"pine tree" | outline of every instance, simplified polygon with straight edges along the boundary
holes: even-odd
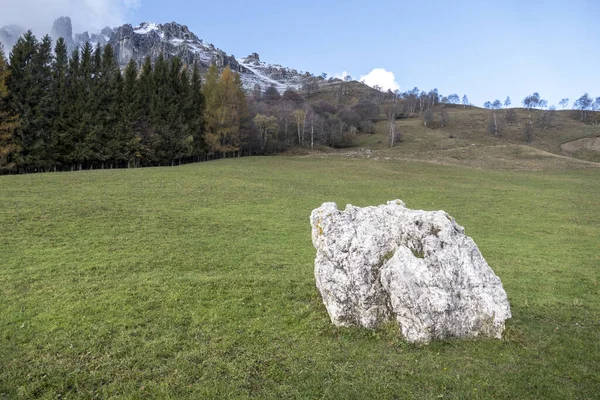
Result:
[[[202,87],[201,78],[198,66],[194,64],[190,85],[189,97],[187,103],[186,114],[186,118],[188,122],[190,133],[193,139],[193,156],[197,157],[197,161],[206,151],[204,137],[204,96],[202,92]]]
[[[30,135],[35,140],[30,151],[30,165],[37,170],[46,171],[56,168],[56,155],[54,147],[55,142],[52,129],[53,121],[56,116],[54,105],[55,101],[52,94],[53,86],[53,75],[52,66],[53,62],[52,47],[52,42],[49,35],[44,35],[32,60],[33,71],[35,103]]]
[[[0,173],[2,173],[14,171],[16,165],[13,159],[15,155],[20,149],[16,142],[16,138],[14,137],[15,131],[19,127],[19,122],[18,118],[10,113],[7,100],[9,94],[6,82],[10,72],[9,71],[4,54],[2,45],[0,42]]]
[[[162,52],[155,62],[154,69],[153,105],[150,115],[150,122],[152,126],[152,130],[156,133],[150,146],[151,152],[153,155],[153,161],[161,166],[168,162],[168,126],[167,122],[168,104],[168,91],[171,91],[168,75],[169,65]]]
[[[38,44],[37,40],[30,30],[21,37],[13,47],[10,57],[9,65],[10,63],[9,73],[6,81],[8,89],[8,106],[11,112],[15,115],[19,115],[21,123],[14,134],[14,139],[13,143],[21,150],[15,155],[14,160],[17,168],[21,171],[27,172],[30,170],[31,156],[31,152],[37,139],[35,135],[34,127],[31,122],[35,120],[34,114],[36,105],[34,73],[33,66],[33,60],[37,51]]]
[[[93,51],[90,43],[85,43],[81,52],[81,60],[79,66],[79,71],[75,84],[77,93],[77,97],[75,101],[75,114],[79,120],[74,120],[74,138],[73,136],[74,148],[73,157],[80,171],[85,166],[93,167],[93,161],[97,158],[93,150],[97,139],[93,136],[95,132],[93,129],[95,109],[94,108],[94,89],[93,85],[94,69]]]
[[[69,166],[73,170],[76,166],[81,170],[81,164],[76,151],[77,142],[83,140],[80,131],[80,124],[83,112],[83,107],[80,103],[81,68],[80,55],[78,48],[72,52],[68,65],[66,79],[66,92],[65,99],[63,103],[64,115],[64,124],[58,127],[58,135],[64,167]]]
[[[123,88],[121,96],[121,109],[119,114],[120,118],[118,129],[125,144],[126,153],[125,158],[128,167],[137,166],[137,161],[140,157],[140,147],[141,137],[136,135],[135,126],[136,121],[139,115],[138,106],[136,101],[138,89],[138,72],[136,63],[132,58],[124,70],[124,77]]]
[[[167,92],[167,102],[168,112],[166,116],[168,121],[169,149],[168,156],[171,163],[180,162],[191,155],[193,150],[193,138],[190,133],[189,126],[186,117],[186,102],[189,97],[190,87],[189,76],[179,57],[173,57],[170,62],[169,69],[169,90]]]
[[[59,38],[56,43],[55,48],[55,55],[52,67],[52,88],[51,93],[53,101],[53,105],[54,117],[51,130],[52,140],[50,152],[54,154],[55,167],[62,168],[69,164],[66,155],[68,150],[64,141],[64,132],[68,131],[68,119],[69,105],[67,77],[68,71],[68,56],[66,43],[63,38]]]
[[[94,56],[94,90],[93,101],[95,113],[91,137],[94,141],[93,153],[103,169],[107,164],[111,167],[116,163],[120,163],[126,159],[125,143],[118,131],[119,116],[123,83],[119,68],[111,45],[105,45],[99,64],[96,57],[97,51]]]
[[[207,152],[211,156],[217,155],[220,150],[218,131],[218,110],[220,106],[219,81],[219,73],[217,67],[213,64],[209,68],[205,77],[205,81],[203,89],[206,108],[205,117],[206,124],[205,139]]]
[[[178,159],[179,161],[188,159],[194,155],[194,137],[191,124],[192,120],[189,115],[189,111],[192,86],[191,87],[190,77],[187,65],[181,69],[179,76],[180,83],[177,103],[178,102],[180,104],[179,109],[179,117],[182,122],[182,126],[179,145],[180,154]]]
[[[153,69],[150,58],[146,57],[145,61],[142,67],[138,83],[138,90],[136,91],[135,110],[137,114],[134,123],[134,128],[136,135],[139,139],[139,158],[142,165],[151,165],[155,160],[154,150],[158,144],[158,137],[152,126],[151,119],[155,106],[156,88]]]

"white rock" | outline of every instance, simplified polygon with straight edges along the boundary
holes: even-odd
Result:
[[[511,316],[509,303],[501,282],[488,265],[472,239],[464,234],[464,228],[459,225],[444,211],[409,210],[402,201],[396,200],[380,206],[360,208],[348,205],[344,211],[338,211],[336,203],[325,203],[311,214],[312,240],[317,252],[315,263],[316,283],[332,322],[339,326],[361,326],[374,329],[384,322],[396,319],[406,339],[411,342],[426,343],[433,339],[483,336],[500,338],[505,326],[505,320]]]

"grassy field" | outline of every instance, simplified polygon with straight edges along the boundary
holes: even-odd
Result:
[[[497,171],[393,160],[323,156],[232,159],[179,167],[0,177],[0,399],[27,398],[320,398],[325,399],[406,398],[537,398],[594,399],[600,391],[600,170]],[[309,213],[325,201],[373,206],[400,197],[409,207],[428,210],[444,209],[465,227],[505,286],[513,312],[503,340],[448,340],[421,347],[405,343],[394,325],[378,331],[332,327],[314,284],[313,263],[315,252],[310,239]]]

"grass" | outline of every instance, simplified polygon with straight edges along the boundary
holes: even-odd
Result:
[[[596,169],[531,172],[493,171],[393,160],[334,157],[281,157],[233,159],[179,167],[0,177],[0,399],[27,398],[321,398],[325,399],[404,398],[597,398],[600,387],[600,175]],[[309,212],[325,201],[373,206],[399,197],[410,207],[429,210],[444,209],[465,227],[505,286],[513,312],[503,340],[446,340],[421,347],[405,343],[393,324],[377,331],[332,327],[314,284],[313,267],[315,252],[310,239]]]
[[[501,132],[498,137],[488,133],[487,127],[491,111],[475,107],[447,106],[449,121],[445,127],[440,127],[439,108],[434,111],[434,121],[429,128],[424,127],[422,117],[417,116],[396,120],[397,130],[404,135],[404,140],[389,156],[397,158],[431,161],[454,165],[468,165],[472,167],[490,169],[559,169],[586,168],[586,163],[579,162],[580,160],[598,163],[600,159],[600,152],[584,149],[571,153],[565,153],[561,147],[564,143],[585,137],[595,137],[600,135],[600,126],[580,122],[575,111],[556,111],[551,124],[545,130],[536,123],[545,111],[537,110],[514,109],[517,121],[510,123],[506,121],[506,110],[497,111]],[[381,119],[376,125],[376,133],[369,135],[360,135],[356,146],[378,150],[388,149],[387,122]],[[534,132],[532,142],[527,144],[524,134],[525,124],[530,121],[534,121]],[[540,159],[546,160],[542,164],[538,163]]]

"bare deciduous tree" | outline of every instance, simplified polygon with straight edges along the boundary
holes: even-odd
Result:
[[[532,121],[529,121],[525,123],[525,139],[527,143],[531,143],[533,140],[534,129]]]
[[[550,110],[543,111],[539,117],[538,123],[542,129],[547,129],[552,126],[555,119],[556,110],[556,106],[552,106],[548,109]]]
[[[463,95],[462,99],[462,103],[464,108],[469,105],[469,101],[467,95],[465,95],[467,94]]]
[[[500,132],[500,128],[501,128],[499,123],[496,111],[495,110],[491,112],[490,118],[488,124],[488,132],[496,136],[499,136]]]
[[[453,104],[460,104],[460,97],[456,94],[452,94],[447,97],[447,99],[448,103]]]
[[[444,127],[448,124],[449,120],[449,115],[447,110],[446,107],[442,107],[440,110],[440,114],[441,126]]]
[[[517,115],[515,110],[512,108],[510,108],[506,110],[506,121],[509,123],[515,123],[517,119]]]
[[[589,93],[585,93],[585,94],[575,101],[573,105],[574,108],[580,111],[580,119],[581,121],[585,121],[587,117],[588,111],[591,107],[593,102],[593,99],[587,94]]]
[[[386,105],[385,110],[388,126],[388,136],[390,147],[393,147],[396,136],[396,117],[397,113],[396,108],[397,104],[394,103]]]
[[[424,113],[423,116],[424,126],[426,127],[432,123],[434,118],[432,109],[428,108]]]
[[[256,83],[253,88],[252,97],[253,95],[254,100],[259,101],[261,100],[262,96],[262,88],[260,84],[258,83]]]
[[[276,137],[278,126],[277,119],[273,116],[266,116],[261,114],[257,114],[254,118],[254,122],[260,132],[260,148],[263,152],[265,150],[267,143],[270,138]]]
[[[567,98],[563,98],[559,103],[560,107],[561,105],[564,110],[568,105],[569,99]]]
[[[301,147],[304,147],[304,134],[306,123],[306,111],[303,109],[297,109],[292,113],[297,127],[298,142]]]
[[[541,98],[539,93],[536,92],[531,95],[528,96],[522,101],[523,107],[529,110],[537,108],[545,108],[547,105],[547,101],[542,99]]]

